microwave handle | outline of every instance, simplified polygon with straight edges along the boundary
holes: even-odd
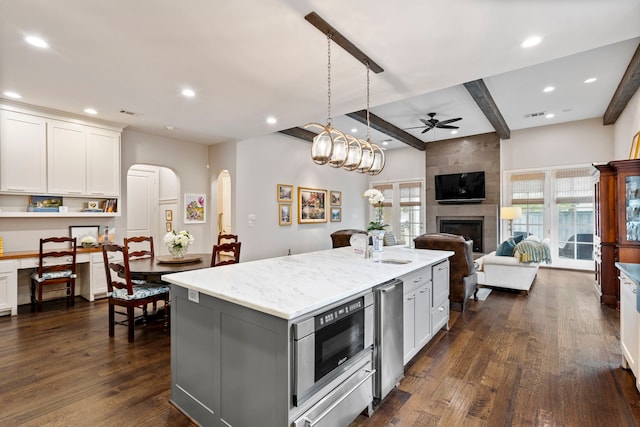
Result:
[[[370,378],[376,373],[376,369],[372,369],[374,370],[368,371],[367,375],[341,397],[331,405],[314,420],[304,417],[303,421],[304,423],[304,427],[313,427],[316,425],[336,407],[344,400],[355,391],[365,382]],[[330,394],[323,399],[324,400],[330,398]],[[321,400],[319,404],[323,401]]]

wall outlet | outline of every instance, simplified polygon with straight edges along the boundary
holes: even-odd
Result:
[[[195,290],[189,289],[188,290],[188,297],[189,301],[196,302],[194,303],[199,303],[199,292]]]

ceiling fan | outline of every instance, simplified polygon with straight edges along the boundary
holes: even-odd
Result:
[[[428,113],[427,115],[431,118],[427,119],[429,120],[420,118],[419,120],[424,124],[424,126],[412,127],[406,129],[411,129],[426,128],[420,133],[425,133],[434,128],[449,129],[457,129],[460,127],[450,125],[450,124],[458,121],[463,119],[461,117],[440,121],[434,118],[437,113]]]

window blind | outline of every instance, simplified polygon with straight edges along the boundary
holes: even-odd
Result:
[[[555,171],[555,199],[557,204],[568,203],[589,203],[593,202],[594,188],[594,180],[591,174],[591,168],[578,168],[580,169],[562,170]]]
[[[528,173],[515,173],[510,176],[512,203],[513,205],[544,204],[544,188],[545,176],[544,172],[532,172]]]

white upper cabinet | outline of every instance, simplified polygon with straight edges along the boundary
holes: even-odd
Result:
[[[81,125],[53,120],[47,120],[48,142],[48,193],[68,195],[86,195],[86,156],[87,134],[86,127]]]
[[[114,197],[119,196],[120,180],[120,133],[118,132],[97,128],[88,128],[87,135],[87,195]]]
[[[47,192],[47,186],[46,119],[41,117],[8,111],[0,110],[0,191],[30,194],[41,194]]]

